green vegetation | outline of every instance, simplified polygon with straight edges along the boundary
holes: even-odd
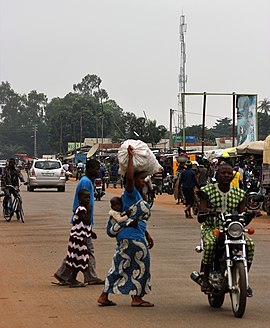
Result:
[[[101,88],[102,80],[96,75],[86,75],[79,84],[73,84],[73,90],[62,98],[53,98],[49,103],[46,95],[33,90],[28,95],[16,93],[8,82],[2,82],[0,86],[0,157],[7,158],[18,153],[26,153],[33,157],[34,143],[34,127],[36,127],[37,145],[37,155],[52,153],[66,153],[68,142],[81,142],[86,138],[112,138],[112,142],[119,143],[127,139],[140,139],[155,146],[161,139],[169,135],[164,125],[157,125],[156,120],[150,120],[145,117],[137,117],[134,113],[126,112],[119,106],[115,100],[109,98],[107,91]],[[226,117],[218,120],[212,128],[205,128],[205,142],[215,143],[215,137],[230,137],[232,133],[232,120]],[[268,99],[263,99],[258,108],[258,121],[259,139],[264,139],[270,132],[270,103]],[[200,142],[202,131],[202,125],[193,125],[186,128],[186,136],[195,136]]]
[[[37,155],[49,153],[63,153],[67,151],[68,142],[82,142],[86,137],[91,138],[112,138],[113,142],[121,142],[127,139],[137,139],[137,135],[145,142],[154,145],[160,141],[165,135],[167,131],[163,125],[157,126],[156,120],[149,120],[144,117],[136,117],[134,113],[125,112],[114,100],[110,99],[106,90],[101,88],[102,79],[95,75],[88,75],[83,78],[81,82],[73,85],[73,92],[68,93],[64,98],[53,98],[49,103],[45,94],[32,91],[27,95],[20,95],[13,90],[8,82],[3,82],[0,86],[0,102],[2,111],[0,113],[0,156],[6,158],[17,153],[26,153],[32,156],[34,147],[34,127],[37,126]]]

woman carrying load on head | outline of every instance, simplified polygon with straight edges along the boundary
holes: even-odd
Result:
[[[116,252],[113,258],[112,268],[109,271],[105,282],[105,286],[98,300],[99,305],[104,306],[109,306],[117,304],[107,298],[109,294],[123,294],[130,295],[132,299],[131,305],[138,307],[152,307],[155,305],[143,299],[144,295],[150,292],[151,288],[150,273],[150,256],[148,248],[152,248],[154,243],[150,235],[146,229],[146,221],[150,215],[150,209],[147,203],[143,199],[140,192],[144,185],[147,172],[138,172],[134,173],[133,158],[133,146],[128,146],[128,163],[126,177],[126,182],[124,192],[122,196],[123,207],[123,211],[131,210],[130,217],[134,218],[132,223],[127,224],[126,222],[118,223],[113,223],[112,219],[108,221],[107,231],[110,236],[115,236],[117,240],[117,245]]]

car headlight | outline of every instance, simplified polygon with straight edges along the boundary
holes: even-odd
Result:
[[[233,238],[239,238],[243,233],[243,225],[239,222],[231,222],[228,227],[228,234]]]

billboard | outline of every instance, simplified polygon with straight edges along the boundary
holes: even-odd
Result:
[[[189,143],[196,143],[196,137],[194,136],[186,136],[186,142]],[[177,136],[173,135],[172,138],[173,142],[182,142],[183,139],[182,136]]]
[[[68,151],[72,151],[76,149],[81,147],[81,143],[77,142],[68,142]]]
[[[237,145],[246,144],[250,142],[257,140],[257,95],[237,95],[236,103],[237,111]]]

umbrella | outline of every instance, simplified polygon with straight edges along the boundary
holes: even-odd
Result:
[[[225,150],[220,156],[220,157],[227,158],[231,156],[229,154],[228,151]]]
[[[229,148],[225,149],[224,153],[220,156],[222,157],[235,157],[237,155],[236,151],[236,147],[231,147],[233,148]]]

